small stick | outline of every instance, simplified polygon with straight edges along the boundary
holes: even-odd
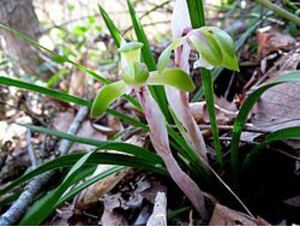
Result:
[[[35,169],[36,168],[38,164],[37,165],[37,160],[35,152],[33,149],[33,147],[31,141],[31,130],[29,129],[27,129],[26,132],[27,149],[30,159],[31,159],[32,169]]]

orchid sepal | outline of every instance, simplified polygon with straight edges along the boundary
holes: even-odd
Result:
[[[164,70],[161,72],[157,71],[151,72],[150,73],[149,79],[147,81],[147,85],[168,85],[176,88],[180,90],[188,92],[192,92],[195,88],[195,86],[191,78],[186,72],[182,70],[177,68],[178,69],[168,69]]]
[[[111,103],[115,101],[118,98],[122,96],[126,93],[126,83],[122,80],[106,85],[100,89],[92,104],[90,115],[91,118],[95,118],[100,116],[104,113]]]

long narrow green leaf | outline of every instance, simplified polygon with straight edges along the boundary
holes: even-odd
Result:
[[[211,76],[211,72],[208,70],[203,68],[201,69],[202,81],[203,87],[208,109],[212,133],[213,137],[213,141],[217,159],[216,159],[218,164],[221,165],[223,162],[223,158],[222,154],[218,128],[217,124],[215,108],[214,100],[214,96],[213,81]],[[193,28],[199,28],[205,26],[204,4],[203,0],[187,0],[187,1],[189,12],[191,23]]]
[[[142,53],[143,59],[147,66],[149,70],[150,71],[154,71],[156,70],[156,66],[155,62],[147,37],[141,24],[137,16],[134,8],[130,1],[131,0],[127,0],[127,2],[134,30],[137,37],[138,41],[142,42],[144,45],[142,49]],[[169,110],[166,97],[164,88],[160,86],[154,86],[149,88],[151,92],[151,93],[159,105],[159,106],[167,120],[167,121],[171,121],[171,116]]]
[[[249,167],[254,161],[258,156],[258,154],[262,152],[267,145],[272,143],[276,141],[289,140],[300,140],[300,127],[289,127],[291,128],[286,128],[278,130],[266,136],[264,140],[259,144],[254,147],[248,154],[243,162],[242,168],[242,172],[246,172]]]
[[[216,155],[216,159],[219,166],[222,165],[223,161],[223,156],[222,154],[218,128],[214,101],[214,92],[213,83],[210,71],[206,70],[207,69],[202,69],[201,71],[202,77],[202,81],[204,92],[205,97],[208,109],[209,116],[212,134],[213,136],[213,141]]]
[[[187,0],[187,3],[189,11],[191,22],[193,28],[198,28],[206,25],[206,23],[204,11],[204,1],[202,0]]]
[[[98,147],[99,150],[111,150],[118,151],[133,155],[139,157],[143,159],[147,159],[154,162],[161,163],[161,160],[156,154],[136,145],[131,144],[122,142],[106,141],[101,141],[85,137],[81,137],[70,134],[63,132],[58,131],[49,129],[48,128],[40,127],[35,126],[26,124],[25,127],[33,131],[39,132],[45,134],[54,136],[59,137],[63,139],[69,140],[73,142],[90,145],[93,146]]]
[[[120,47],[122,38],[121,34],[117,27],[114,24],[112,20],[102,6],[99,3],[98,7],[103,19],[113,38],[117,47]]]
[[[67,193],[59,199],[57,203],[55,204],[55,208],[56,208],[60,207],[63,203],[67,201],[80,192],[86,188],[109,176],[120,171],[126,167],[123,166],[115,166],[85,181],[78,186],[74,189]]]
[[[97,74],[96,72],[77,63],[71,60],[67,57],[59,54],[41,45],[37,42],[31,39],[25,35],[5,25],[1,24],[0,25],[0,29],[2,29],[18,37],[27,42],[31,45],[43,51],[52,55],[52,57],[60,61],[61,62],[67,62],[73,65],[84,72],[90,75],[102,83],[106,84],[111,82],[101,75]]]
[[[67,94],[53,89],[40,86],[22,81],[2,76],[0,76],[0,84],[26,89],[32,91],[38,92],[49,96],[54,97],[62,101],[69,103],[73,103],[90,108],[92,104],[89,100],[84,99]],[[112,109],[107,109],[106,112],[124,121],[126,121],[132,124],[132,125],[140,127],[144,129],[144,130],[148,130],[148,126],[143,123],[137,120],[122,113],[116,111]]]
[[[91,106],[91,102],[90,101],[66,94],[56,90],[36,85],[19,80],[6,77],[2,76],[0,76],[0,84],[11,86],[12,86],[25,89],[38,92],[58,99],[66,102],[70,102],[81,105],[82,106],[90,107]]]
[[[107,109],[106,112],[118,118],[123,121],[128,122],[134,126],[141,128],[146,131],[150,130],[149,129],[148,125],[147,125],[144,123],[131,117],[127,116],[127,115],[111,109]]]
[[[71,60],[65,56],[60,55],[54,51],[51,50],[41,45],[40,44],[21,33],[2,24],[0,24],[0,29],[4,29],[4,30],[13,34],[39,49],[40,49],[52,55],[53,59],[55,59],[61,62],[67,62],[73,65],[79,69],[80,70],[90,75],[100,82],[104,84],[109,84],[112,82],[101,75],[98,74],[94,71],[90,69]],[[133,98],[129,96],[125,96],[125,99],[129,101],[134,105],[140,110],[141,108],[140,104]]]
[[[167,174],[164,165],[161,161],[155,162],[148,159],[148,160],[144,158],[142,159],[136,156],[131,156],[122,154],[110,153],[94,153],[91,157],[86,164],[89,165],[107,164],[127,166],[144,169],[148,171],[157,173],[162,174]],[[61,156],[40,166],[26,174],[20,177],[2,189],[0,191],[0,196],[10,191],[17,186],[31,179],[36,176],[46,172],[52,170],[60,168],[71,167],[84,155],[82,154],[71,154],[69,155]]]
[[[20,225],[38,225],[42,223],[55,209],[55,205],[60,198],[67,189],[73,184],[74,184],[76,177],[86,163],[91,156],[91,155],[95,153],[94,151],[85,154],[81,157],[69,171],[65,178],[59,186],[50,192],[35,203],[34,204],[25,214],[21,221],[20,220]]]
[[[233,173],[236,179],[241,164],[239,162],[239,144],[242,131],[244,128],[249,114],[254,105],[260,98],[263,93],[268,90],[268,89],[280,84],[288,82],[300,82],[300,71],[296,71],[294,72],[288,73],[284,75],[279,77],[278,79],[274,81],[261,86],[248,96],[240,110],[238,115],[235,120],[233,127],[232,135],[231,152],[231,165]]]

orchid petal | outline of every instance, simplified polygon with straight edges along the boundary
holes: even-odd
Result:
[[[150,72],[150,75],[148,81],[147,79],[147,84],[150,85],[169,85],[181,90],[189,92],[193,91],[195,89],[195,85],[190,77],[187,73],[180,69],[168,69],[161,72],[157,71],[153,72]]]
[[[186,42],[186,38],[184,37],[185,38],[180,38],[171,43],[161,54],[158,60],[157,67],[159,71],[163,71],[167,67],[171,57],[172,51],[176,49],[182,45]]]
[[[189,58],[190,58],[191,49],[188,43],[184,43],[182,46],[182,49],[176,49],[175,52],[175,58],[176,66],[177,66],[182,69],[187,73],[189,74],[190,72]]]
[[[186,0],[176,0],[173,11],[171,22],[171,27],[173,35],[173,40],[175,40],[179,38],[183,35],[183,33],[186,28],[190,28],[192,27],[188,11],[188,8]]]
[[[119,97],[125,94],[126,90],[126,84],[122,81],[118,81],[105,86],[102,88],[100,90],[93,102],[91,109],[91,113],[90,114],[91,118],[94,118],[100,116],[104,113],[111,103]]]

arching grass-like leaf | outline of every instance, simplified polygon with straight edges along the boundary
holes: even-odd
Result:
[[[248,96],[243,105],[239,111],[238,115],[235,120],[233,127],[232,135],[231,152],[231,165],[233,173],[236,178],[238,173],[241,163],[239,163],[239,144],[242,131],[243,130],[249,114],[255,104],[260,98],[263,93],[270,88],[271,88],[277,85],[288,82],[300,82],[300,71],[296,71],[294,72],[288,73],[279,77],[279,78],[274,81],[261,86]]]
[[[35,203],[34,204],[25,214],[25,215],[20,222],[20,225],[38,225],[42,223],[46,218],[48,216],[55,210],[55,205],[56,203],[63,194],[75,181],[77,175],[78,175],[79,171],[83,170],[82,167],[83,167],[94,152],[91,152],[84,154],[75,164],[69,171],[68,173],[60,185],[56,188],[48,193]]]
[[[130,144],[124,142],[106,141],[101,141],[90,138],[77,136],[63,132],[58,131],[49,129],[47,128],[41,127],[25,124],[26,125],[22,125],[31,130],[37,132],[58,137],[64,139],[74,142],[93,146],[98,147],[99,150],[113,150],[122,152],[136,156],[156,162],[160,163],[160,158],[154,153],[144,148],[140,147],[136,145]]]
[[[0,76],[0,84],[11,86],[12,86],[25,89],[38,92],[49,96],[54,97],[65,102],[78,104],[82,106],[90,107],[91,106],[91,102],[87,100],[79,98],[79,97],[72,96],[62,92],[52,89],[36,85],[19,80],[6,77],[2,76]]]
[[[99,3],[98,7],[103,19],[113,38],[118,48],[119,46],[120,48],[122,38],[121,34],[117,27],[114,24],[112,20],[102,6]]]
[[[264,149],[267,145],[277,141],[288,140],[300,140],[300,127],[289,127],[291,128],[286,128],[278,130],[266,136],[263,141],[255,146],[248,154],[243,162],[242,168],[243,170],[241,171],[245,172],[253,162],[258,156],[261,151],[262,153]]]
[[[110,82],[110,81],[101,75],[100,75],[94,71],[79,64],[71,60],[67,57],[59,54],[41,45],[37,42],[31,39],[25,35],[5,25],[1,24],[0,25],[0,29],[2,29],[20,38],[28,43],[33,46],[49,54],[51,54],[52,57],[61,62],[67,62],[73,65],[79,69],[80,70],[90,75],[94,78],[102,83],[107,84]]]
[[[2,76],[0,76],[0,84],[21,88],[47,95],[68,103],[73,103],[90,108],[93,104],[88,100],[84,99],[64,93],[54,89],[44,87],[29,83],[19,80],[6,77]],[[133,118],[112,109],[107,109],[106,112],[124,121],[126,121],[132,124],[133,125],[140,127],[146,130],[147,130],[148,126],[143,123]],[[138,101],[136,104],[139,105]],[[136,100],[132,98],[135,102]]]
[[[85,165],[90,165],[107,164],[116,165],[129,166],[144,169],[148,171],[155,172],[161,174],[167,174],[163,164],[161,160],[155,161],[148,159],[142,158],[135,156],[131,156],[122,154],[110,153],[93,153],[90,159],[89,158]],[[12,190],[12,189],[36,176],[46,172],[50,170],[61,168],[72,167],[84,154],[70,154],[63,156],[59,157],[42,165],[22,176],[17,179],[2,189],[0,191],[0,195],[2,195]]]
[[[147,37],[141,24],[140,21],[137,16],[134,8],[130,1],[131,0],[127,0],[127,3],[132,22],[135,33],[139,42],[142,42],[144,45],[142,49],[142,53],[143,59],[149,70],[150,71],[154,71],[156,70],[156,66],[154,58],[152,54],[150,46]],[[172,120],[171,119],[171,115],[170,115],[168,106],[167,101],[163,87],[155,86],[151,87],[149,87],[150,89],[151,93],[159,105],[159,106],[167,120],[168,121]]]
[[[113,101],[125,94],[126,90],[126,86],[125,82],[121,80],[121,81],[116,82],[106,85],[102,88],[100,90],[93,102],[93,104],[91,108],[90,116],[93,118],[97,117],[102,115]]]
[[[195,86],[192,80],[188,74],[182,70],[180,69],[167,69],[160,72],[159,71],[151,72],[149,78],[147,82],[148,85],[169,85],[181,90],[188,92],[194,91],[195,87]]]

